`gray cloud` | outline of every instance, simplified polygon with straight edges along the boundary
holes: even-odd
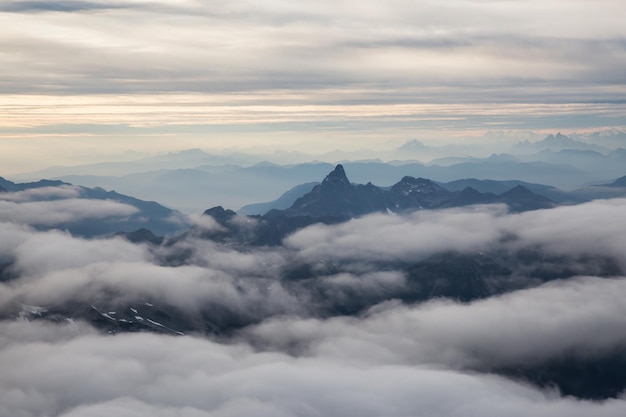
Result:
[[[414,307],[402,306],[392,303],[375,307],[367,318],[335,318],[327,320],[272,320],[250,329],[253,339],[258,337],[257,343],[282,351],[297,348],[294,352],[305,355],[331,357],[340,361],[363,364],[438,364],[459,368],[489,368],[506,365],[527,365],[553,359],[566,354],[576,353],[582,356],[597,356],[625,347],[624,316],[626,305],[621,296],[626,285],[625,279],[603,279],[587,277],[516,292],[465,305],[449,301],[434,301]]]
[[[29,234],[20,244],[14,243],[14,247],[10,252],[16,259],[15,265],[25,276],[40,276],[50,273],[71,270],[84,267],[101,265],[105,266],[118,262],[138,262],[151,260],[151,256],[143,246],[135,245],[120,239],[86,240],[72,237],[67,234],[55,232]]]
[[[140,416],[216,415],[285,416],[398,416],[413,415],[416,410],[432,416],[496,416],[516,414],[546,416],[621,416],[624,408],[624,400],[611,400],[600,404],[557,397],[553,392],[543,392],[493,376],[466,373],[440,368],[373,364],[358,366],[323,356],[295,359],[279,353],[256,353],[244,345],[223,345],[192,337],[175,338],[145,334],[130,334],[111,337],[88,334],[69,335],[63,326],[47,325],[59,333],[55,341],[38,336],[42,331],[41,326],[26,322],[0,325],[0,334],[6,342],[0,356],[3,371],[0,377],[2,414],[28,417],[49,414],[64,416],[101,415]],[[12,334],[19,327],[18,338]]]
[[[182,1],[165,6],[147,2],[104,3],[98,2],[14,2],[5,7],[40,9],[72,9],[108,7],[129,7],[115,11],[114,19],[104,19],[98,14],[77,16],[76,27],[70,30],[54,16],[46,17],[45,23],[51,27],[70,31],[63,37],[39,37],[25,34],[13,27],[10,39],[3,47],[19,67],[27,67],[28,72],[6,74],[9,90],[17,85],[21,91],[101,92],[105,90],[130,93],[176,91],[205,92],[343,88],[347,90],[364,89],[385,95],[386,103],[395,103],[396,90],[415,89],[411,95],[435,85],[438,89],[452,87],[454,93],[445,100],[484,101],[485,87],[494,87],[488,100],[498,100],[500,96],[523,86],[535,101],[550,100],[550,96],[567,93],[567,86],[591,87],[598,99],[607,94],[599,86],[608,82],[621,86],[623,78],[617,69],[623,66],[623,28],[615,16],[624,9],[622,4],[606,2],[573,6],[567,2],[557,2],[562,25],[554,25],[551,6],[536,3],[531,10],[521,2],[509,2],[506,7],[495,8],[481,1],[461,2],[453,8],[434,1],[416,3],[397,1],[365,7],[355,2],[304,4],[269,3],[263,6],[247,1],[208,4]],[[138,18],[146,23],[132,32],[119,31]],[[46,83],[36,82],[41,71],[46,73]],[[41,61],[34,58],[34,54],[51,58]],[[584,33],[578,29],[585,23]]]
[[[86,240],[55,231],[38,232],[13,224],[2,224],[6,232],[0,244],[0,260],[11,260],[12,271],[21,277],[7,285],[0,285],[0,305],[11,311],[19,303],[41,306],[58,306],[68,302],[94,304],[119,308],[120,303],[148,299],[192,314],[207,306],[215,306],[250,319],[278,313],[301,312],[303,308],[276,280],[277,271],[286,263],[279,251],[240,252],[205,241],[189,240],[169,249],[161,248],[152,254],[146,246],[136,245],[119,238],[112,239]],[[192,265],[173,267],[158,265],[158,257],[193,249]]]
[[[559,263],[539,258],[518,271],[517,286],[536,286],[534,275],[537,268],[563,268],[563,261],[573,273],[602,273],[605,256],[626,266],[622,251],[626,230],[620,230],[620,220],[626,201],[618,199],[513,215],[507,214],[502,206],[478,206],[461,210],[421,211],[408,216],[372,215],[334,226],[313,225],[288,237],[284,248],[239,249],[189,235],[171,244],[151,249],[119,239],[84,240],[59,232],[36,232],[18,225],[4,223],[5,237],[0,244],[0,258],[10,260],[12,270],[24,277],[6,287],[0,287],[4,305],[19,302],[37,305],[56,305],[73,299],[92,303],[101,302],[103,294],[115,294],[110,302],[145,298],[156,299],[186,311],[196,311],[202,304],[211,303],[252,315],[256,310],[260,317],[278,313],[306,312],[309,304],[350,305],[349,300],[367,299],[372,303],[395,297],[406,284],[403,269],[434,254],[451,251],[466,253],[505,251],[514,254],[521,250],[532,249],[551,256],[567,257]],[[281,278],[299,265],[309,265],[318,277],[312,287],[305,291]],[[168,266],[168,259],[180,259],[181,267]],[[378,270],[381,263],[388,263],[397,269]],[[311,295],[312,288],[320,294]],[[217,226],[211,221],[210,230]]]
[[[311,315],[317,299],[299,291],[291,291],[281,275],[285,268],[306,260],[343,266],[342,272],[321,268],[311,291],[319,291],[326,301],[390,294],[406,284],[403,272],[393,270],[375,271],[376,262],[414,262],[435,252],[450,250],[468,252],[500,246],[504,251],[537,248],[556,255],[603,254],[623,261],[624,231],[619,227],[626,200],[605,200],[582,205],[511,215],[498,206],[416,213],[410,216],[370,216],[337,226],[313,226],[290,237],[288,248],[239,249],[191,237],[154,249],[117,239],[84,240],[57,231],[39,232],[22,225],[4,223],[0,249],[0,260],[10,259],[17,278],[0,283],[0,307],[5,311],[20,303],[48,308],[67,301],[107,306],[144,300],[171,306],[192,315],[200,310],[251,320],[248,327],[218,341],[193,336],[169,337],[145,333],[105,336],[78,320],[55,324],[40,321],[0,320],[0,414],[21,416],[56,415],[73,417],[83,415],[173,416],[236,415],[412,415],[417,409],[428,415],[445,416],[537,415],[544,416],[621,416],[626,408],[623,398],[601,402],[580,401],[489,374],[495,367],[540,364],[567,354],[592,359],[626,347],[626,304],[621,296],[626,290],[626,278],[577,277],[466,304],[441,299],[411,306],[388,300],[357,316],[322,319]],[[161,264],[167,256],[187,252],[184,265],[176,267]]]

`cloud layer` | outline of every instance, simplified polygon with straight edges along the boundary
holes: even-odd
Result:
[[[443,368],[408,364],[370,364],[357,366],[322,355],[306,358],[293,358],[280,353],[258,353],[243,345],[221,345],[206,340],[186,336],[177,338],[145,334],[104,336],[87,333],[71,335],[65,327],[19,322],[0,326],[3,345],[0,361],[3,371],[0,377],[2,412],[7,415],[28,416],[47,414],[66,416],[102,415],[137,416],[233,416],[238,415],[261,416],[398,416],[413,415],[416,411],[435,416],[491,416],[514,415],[563,416],[618,416],[624,414],[624,400],[610,400],[603,403],[582,402],[569,398],[561,398],[552,392],[542,392],[495,376],[465,373]],[[53,332],[56,336],[45,338],[40,335]]]
[[[407,217],[373,215],[335,226],[310,226],[287,239],[288,246],[277,248],[238,248],[204,240],[192,235],[157,247],[133,244],[120,238],[85,240],[55,231],[39,232],[22,225],[1,222],[0,265],[10,265],[0,272],[0,309],[5,317],[0,326],[0,414],[29,417],[39,415],[202,416],[209,415],[294,416],[343,415],[414,415],[416,411],[435,416],[537,415],[542,416],[622,416],[626,407],[623,396],[595,403],[562,396],[556,388],[542,389],[494,374],[501,369],[541,365],[566,356],[589,362],[622,351],[626,345],[626,303],[621,295],[626,291],[626,278],[618,274],[610,278],[594,276],[573,277],[468,303],[439,299],[409,305],[394,299],[395,291],[408,285],[404,266],[442,252],[539,251],[546,262],[553,257],[576,260],[605,256],[625,267],[622,216],[626,200],[604,200],[581,205],[511,215],[498,206],[416,213]],[[196,331],[177,337],[148,333],[105,334],[83,321],[61,315],[38,321],[37,308],[54,309],[67,303],[93,305],[112,316],[141,305],[168,306],[163,311],[219,326],[231,320],[241,327],[208,336]],[[366,310],[348,317],[319,311],[320,300],[338,302],[343,297],[373,300]],[[285,271],[304,263],[316,271],[314,279],[285,280]],[[18,320],[8,319],[21,309]],[[172,258],[183,262],[175,267]]]

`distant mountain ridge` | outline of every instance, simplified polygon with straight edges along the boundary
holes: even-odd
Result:
[[[519,142],[513,147],[513,151],[526,152],[530,150],[535,150],[539,151],[544,150],[550,150],[554,151],[565,150],[588,150],[606,154],[612,150],[605,146],[574,139],[560,133],[548,135],[542,140],[535,142],[525,141]]]
[[[134,207],[137,212],[121,219],[111,219],[101,218],[96,221],[90,220],[78,220],[56,224],[53,228],[65,229],[76,235],[88,237],[113,234],[120,232],[130,232],[144,228],[161,235],[169,235],[178,233],[187,228],[188,224],[183,215],[154,201],[146,201],[112,191],[107,191],[98,187],[92,188],[77,186],[61,181],[44,179],[36,182],[22,183],[16,183],[0,177],[0,187],[8,192],[21,192],[38,189],[62,187],[73,187],[77,192],[71,196],[37,195],[34,201],[41,202],[68,199],[113,201]]]
[[[402,214],[418,210],[451,208],[479,204],[490,204],[499,203],[508,205],[511,211],[516,212],[554,207],[558,204],[546,197],[536,194],[519,184],[501,194],[483,193],[468,186],[460,191],[450,191],[429,179],[406,176],[391,187],[378,187],[369,182],[365,185],[351,183],[346,174],[343,165],[338,164],[324,179],[307,193],[300,197],[287,209],[273,209],[262,215],[250,216],[259,222],[251,231],[248,227],[242,228],[241,222],[232,221],[236,213],[230,210],[224,210],[221,206],[208,209],[204,214],[213,217],[225,230],[217,231],[198,232],[206,238],[258,245],[280,245],[284,237],[302,228],[315,223],[335,224],[372,213],[387,213]]]
[[[319,184],[319,182],[310,182],[308,183],[300,184],[283,193],[278,199],[263,203],[257,203],[246,205],[239,209],[237,213],[245,215],[262,215],[273,209],[278,209],[280,210],[289,208],[296,200],[298,198],[311,191],[313,187]]]
[[[621,187],[626,188],[626,176],[624,176],[617,179],[611,183],[606,185],[606,186],[613,187]]]
[[[472,204],[505,203],[514,211],[522,211],[553,207],[556,203],[546,197],[538,195],[519,184],[514,188],[501,194],[483,193],[468,187],[461,191],[450,191],[428,179],[406,176],[387,190],[374,186],[371,182],[364,185],[358,184],[350,184],[343,167],[340,163],[323,181],[308,193],[296,200],[290,208],[280,211],[287,216],[305,216],[318,217],[331,216],[345,219],[375,212],[387,212],[398,213],[423,209],[431,209],[457,207]]]
[[[547,136],[531,135],[505,136],[498,141],[497,133],[488,144],[469,143],[453,145],[431,145],[415,138],[398,147],[367,156],[346,152],[331,153],[324,155],[308,156],[304,154],[264,155],[241,154],[236,151],[226,154],[214,154],[194,149],[122,162],[108,162],[72,167],[53,167],[45,170],[13,177],[22,181],[50,178],[88,187],[101,187],[146,200],[156,200],[168,206],[187,213],[197,213],[213,205],[241,207],[275,198],[285,191],[301,184],[318,181],[339,162],[348,170],[352,181],[365,184],[370,180],[378,186],[390,186],[404,176],[423,177],[439,182],[447,182],[463,178],[488,178],[494,180],[518,180],[530,183],[543,183],[566,190],[578,188],[624,175],[626,163],[626,133],[618,131],[608,131],[595,134],[557,134]],[[254,207],[251,214],[260,214],[268,210]],[[283,201],[278,208],[288,208]]]

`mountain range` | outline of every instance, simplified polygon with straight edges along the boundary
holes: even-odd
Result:
[[[220,206],[209,209],[203,214],[211,216],[224,228],[220,231],[204,232],[206,238],[216,238],[221,241],[242,242],[257,245],[280,245],[284,237],[302,228],[315,223],[335,224],[372,213],[403,214],[419,210],[427,210],[460,207],[477,204],[506,204],[511,212],[518,212],[555,207],[557,203],[544,196],[534,193],[522,185],[517,184],[506,191],[498,194],[481,192],[468,186],[460,191],[450,191],[428,179],[406,176],[390,187],[378,187],[369,182],[365,185],[351,183],[346,174],[343,165],[339,164],[318,184],[313,185],[312,189],[294,201],[292,205],[285,209],[272,209],[262,215],[249,216],[256,221],[257,226],[251,229],[247,225],[242,232],[241,222],[230,221],[237,215],[235,211],[225,210]],[[289,197],[294,198],[297,190],[290,190]],[[309,189],[310,184],[298,191]],[[283,195],[282,203],[288,199]]]
[[[16,183],[0,177],[0,185],[4,193],[23,193],[18,202],[0,197],[0,203],[6,208],[17,208],[17,203],[26,204],[33,217],[32,223],[40,229],[59,229],[66,230],[77,236],[91,237],[101,235],[107,235],[119,232],[131,232],[143,227],[161,235],[170,235],[182,232],[190,225],[185,216],[154,201],[146,201],[112,191],[107,191],[99,187],[92,188],[77,186],[58,180],[43,180],[27,183]],[[54,205],[69,200],[74,200],[80,203],[96,203],[85,207],[82,213],[76,212],[74,216],[65,216],[59,221],[42,221],[55,210],[68,210],[69,207]],[[104,206],[97,202],[118,204],[111,206],[111,216],[106,213],[96,213],[96,208],[100,209]],[[43,220],[38,221],[37,216]]]
[[[72,167],[56,167],[37,172],[23,174],[12,178],[16,181],[26,181],[49,178],[87,187],[100,187],[145,200],[154,200],[185,213],[199,213],[207,207],[218,205],[241,207],[274,199],[286,190],[305,184],[318,181],[339,162],[350,172],[352,181],[365,184],[369,181],[380,187],[389,187],[405,176],[428,178],[440,184],[464,178],[471,178],[544,184],[569,191],[595,184],[600,184],[623,175],[623,168],[626,164],[626,133],[607,131],[590,136],[554,134],[533,142],[528,140],[507,145],[505,140],[498,145],[429,146],[417,140],[408,141],[405,145],[369,156],[367,160],[350,153],[329,153],[312,162],[312,156],[274,153],[261,156],[234,151],[222,154],[208,153],[199,149],[192,149],[130,161],[102,163]],[[284,203],[275,208],[288,208]],[[422,152],[426,149],[432,158]],[[257,214],[263,210],[253,209]]]

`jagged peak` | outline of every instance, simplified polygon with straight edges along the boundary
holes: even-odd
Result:
[[[339,185],[344,187],[347,186],[352,187],[346,175],[342,164],[337,164],[333,171],[328,174],[325,178],[322,183],[322,187],[333,185]]]

